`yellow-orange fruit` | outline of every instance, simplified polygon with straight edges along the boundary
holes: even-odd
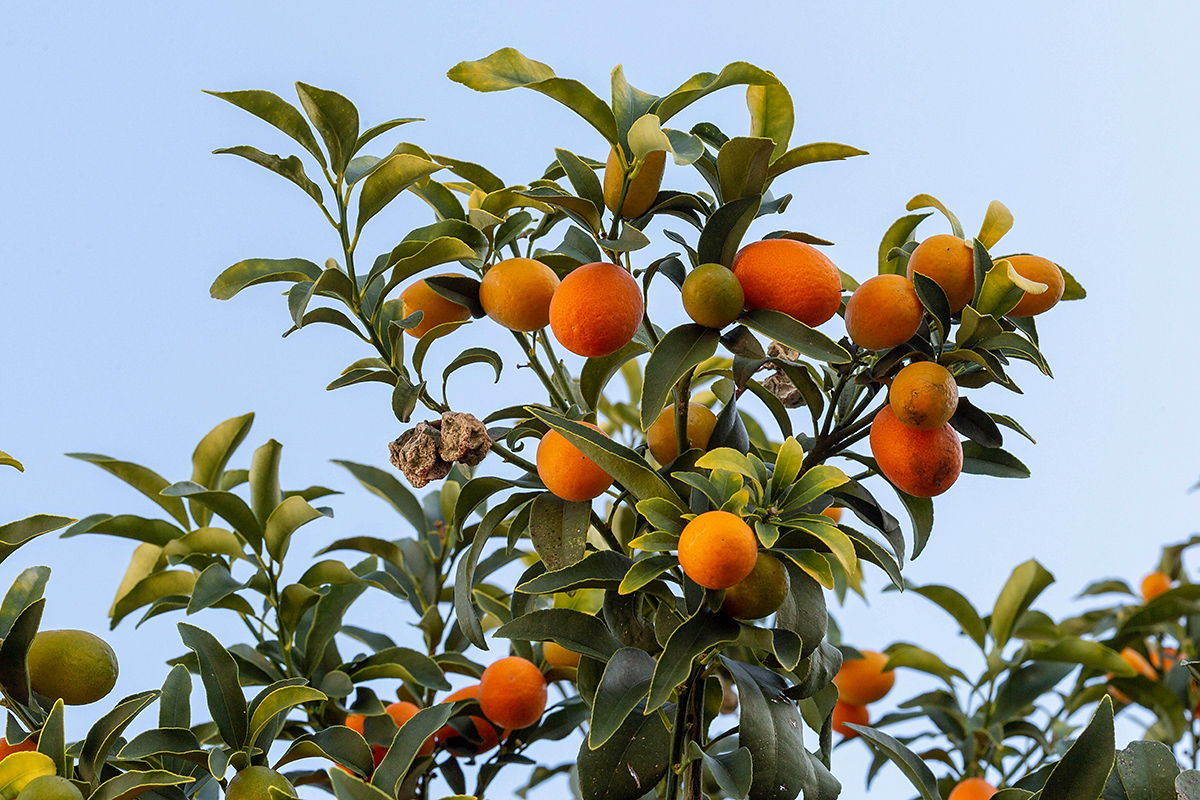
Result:
[[[1120,653],[1121,658],[1139,675],[1147,678],[1151,680],[1158,680],[1158,673],[1154,668],[1140,652],[1130,647],[1125,647]]]
[[[1056,264],[1042,257],[1030,255],[1017,255],[1006,257],[1017,273],[1026,279],[1046,284],[1048,289],[1040,294],[1024,294],[1014,309],[1008,313],[1008,317],[1028,317],[1037,315],[1047,311],[1059,302],[1065,289],[1065,279],[1061,270]]]
[[[824,254],[811,245],[788,239],[768,239],[746,245],[735,256],[732,269],[743,290],[746,310],[765,308],[782,312],[812,327],[819,326],[833,317],[839,309],[841,300],[841,277],[836,267]]]
[[[484,714],[492,722],[504,728],[516,730],[532,725],[540,719],[545,709],[548,694],[546,681],[539,669],[531,662],[518,656],[510,656],[496,661],[485,670],[482,676],[479,689],[479,700]]]
[[[666,465],[679,456],[675,425],[675,406],[671,405],[663,409],[647,431],[647,441],[650,452],[660,464]],[[717,421],[716,417],[710,409],[698,403],[690,403],[688,408],[687,435],[691,446],[705,451]]]
[[[19,743],[14,745],[10,745],[6,738],[0,738],[0,760],[13,753],[28,751],[33,751],[37,749],[37,743],[32,736]]]
[[[596,262],[577,267],[564,278],[555,291],[549,307],[551,329],[557,341],[573,353],[587,357],[602,357],[617,351],[632,340],[642,320],[644,309],[643,297],[637,282],[630,273],[615,264]]]
[[[977,777],[965,779],[956,785],[950,794],[947,800],[988,800],[999,791],[981,778]]]
[[[845,660],[832,682],[838,687],[840,700],[855,706],[865,706],[881,699],[889,693],[895,682],[894,672],[883,669],[889,659],[887,655],[876,651],[862,650],[863,659]]]
[[[421,280],[406,288],[399,296],[402,302],[402,316],[406,317],[419,310],[424,313],[419,325],[405,331],[411,336],[418,338],[434,328],[445,323],[470,320],[471,315],[468,308],[444,297],[433,290],[425,280]],[[459,277],[452,274],[443,274],[435,277]]]
[[[834,731],[849,739],[859,736],[858,732],[846,727],[847,723],[863,726],[869,725],[869,713],[866,707],[852,705],[841,700],[837,700],[832,715],[832,727]]]
[[[907,342],[919,329],[925,311],[910,280],[902,275],[885,274],[873,277],[861,284],[854,292],[846,305],[845,322],[847,333],[858,346],[868,350],[878,351],[888,349]]]
[[[499,735],[494,726],[482,717],[472,715],[470,718],[481,741],[476,752],[481,753],[489,751],[499,744]],[[440,702],[447,703],[470,699],[478,700],[480,693],[480,685],[476,684],[454,691]],[[453,726],[445,725],[435,735],[435,740],[440,743],[444,743],[451,738],[460,735]]]
[[[545,641],[543,645],[543,656],[546,663],[551,667],[570,668],[578,668],[580,661],[580,654],[552,641]]]
[[[753,569],[757,559],[757,540],[752,530],[740,517],[725,511],[710,511],[699,515],[688,522],[681,534],[678,546],[678,556],[681,567],[686,575],[699,585],[711,589],[728,589],[747,577]]]
[[[1160,571],[1155,571],[1147,575],[1141,583],[1141,593],[1144,601],[1148,602],[1170,589],[1172,582],[1169,576]]]
[[[972,245],[960,238],[949,234],[931,236],[922,242],[911,254],[907,267],[907,275],[910,280],[918,272],[932,279],[941,287],[947,298],[951,313],[959,312],[973,299],[975,290],[974,253]]]
[[[958,401],[958,387],[952,374],[944,367],[933,362],[919,361],[905,366],[894,378],[888,390],[889,405],[899,421],[907,427],[924,431],[937,429],[950,420],[956,410]]]
[[[872,453],[882,474],[897,487],[908,494],[918,497],[931,497],[939,495],[949,489],[961,473],[963,465],[963,450],[956,431],[947,423],[933,430],[923,431],[910,428],[899,421],[889,405],[880,408],[872,424],[869,441]]]
[[[828,517],[836,523],[840,522],[843,514],[843,508],[834,506],[830,506],[821,512],[823,515]]]
[[[787,596],[789,589],[789,580],[787,572],[782,563],[769,553],[759,553],[753,568],[748,576],[725,591],[721,609],[725,613],[738,619],[749,620],[761,619],[770,615],[780,608]]]
[[[613,478],[558,432],[551,430],[542,438],[537,450],[536,461],[538,475],[549,491],[562,499],[572,502],[590,501],[604,492],[613,482]],[[599,427],[591,423],[583,423],[602,433]]]
[[[681,288],[682,302],[686,313],[696,324],[720,330],[736,320],[744,308],[745,296],[740,283],[732,271],[718,263],[700,264],[688,274]]]
[[[388,705],[385,709],[386,713],[390,716],[397,726],[401,727],[420,711],[416,705],[406,700]],[[432,735],[422,745],[418,751],[418,755],[423,756],[431,754],[434,749],[435,741]]]
[[[635,219],[645,214],[653,205],[660,188],[666,161],[666,151],[655,151],[646,155],[643,165],[629,186],[621,210],[621,216],[626,219]],[[605,204],[609,210],[615,214],[620,200],[624,176],[615,149],[610,152],[605,168],[603,190]]]
[[[479,289],[480,302],[487,316],[509,330],[529,332],[536,331],[549,324],[549,306],[560,281],[554,271],[541,262],[526,258],[511,258],[499,262],[491,267],[484,276]]]

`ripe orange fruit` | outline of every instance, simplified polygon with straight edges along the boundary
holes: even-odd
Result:
[[[578,668],[580,661],[580,654],[552,641],[545,641],[543,645],[543,656],[546,663],[551,667],[568,668]]]
[[[869,440],[872,453],[882,474],[897,487],[908,494],[918,497],[931,497],[939,495],[949,489],[957,479],[963,468],[963,449],[957,433],[948,423],[929,431],[914,430],[901,423],[889,405],[885,405],[878,412],[872,424]]]
[[[840,522],[843,512],[843,508],[834,506],[830,506],[821,512],[821,514],[828,517],[836,523]]]
[[[27,751],[33,751],[37,749],[37,744],[33,736],[20,743],[14,745],[10,745],[6,738],[0,738],[0,760],[13,753]]]
[[[577,267],[564,278],[555,291],[549,307],[550,325],[556,340],[573,353],[587,357],[601,357],[611,354],[630,342],[642,321],[644,310],[643,296],[636,280],[624,268],[610,263],[596,262]]]
[[[1062,271],[1057,265],[1045,258],[1029,255],[1015,255],[1007,258],[1017,273],[1027,279],[1046,284],[1048,289],[1040,294],[1024,294],[1014,309],[1008,313],[1008,317],[1026,317],[1038,315],[1052,308],[1061,298],[1065,288],[1065,281]]]
[[[942,234],[930,237],[922,242],[911,254],[907,267],[907,276],[911,280],[914,274],[919,272],[935,281],[946,295],[951,313],[959,312],[973,299],[975,290],[974,251],[971,244],[953,235]]]
[[[1177,648],[1167,647],[1160,651],[1156,650],[1151,651],[1149,655],[1149,660],[1153,667],[1162,674],[1166,674],[1172,670],[1179,660]]]
[[[498,660],[485,669],[479,687],[479,698],[482,710],[488,719],[503,728],[516,730],[530,726],[541,718],[547,702],[547,684],[539,668],[531,662],[518,656],[509,656]]]
[[[643,165],[627,190],[621,212],[621,216],[626,219],[635,219],[645,214],[653,205],[659,191],[666,161],[666,151],[655,151],[646,155]],[[616,213],[624,177],[615,149],[612,149],[607,161],[604,175],[603,190],[605,204],[611,212]]]
[[[832,727],[835,732],[839,733],[847,739],[851,739],[859,736],[858,732],[846,727],[846,723],[864,726],[869,725],[869,713],[866,707],[852,705],[841,700],[837,700],[832,715]]]
[[[102,639],[89,632],[78,630],[45,630],[35,635],[28,651],[27,664],[31,687],[36,692],[52,700],[62,699],[65,705],[85,705],[103,699],[115,686],[119,671],[117,658],[111,647]]]
[[[864,706],[882,699],[893,687],[895,680],[894,672],[883,669],[888,660],[888,655],[876,651],[862,650],[863,659],[845,660],[832,682],[838,687],[840,700],[854,706]]]
[[[554,293],[560,282],[553,270],[541,262],[526,258],[511,258],[499,262],[492,266],[484,276],[479,289],[480,303],[489,317],[504,327],[516,331],[530,332],[539,330],[549,324],[549,307]]]
[[[1138,674],[1151,680],[1158,680],[1158,674],[1154,668],[1141,653],[1131,647],[1125,647],[1120,653],[1121,658]]]
[[[711,589],[728,589],[750,575],[758,557],[756,536],[750,528],[740,517],[725,511],[710,511],[699,515],[688,522],[681,534],[678,545],[679,563],[685,574],[699,585]]]
[[[590,501],[604,492],[613,483],[613,478],[558,432],[551,430],[540,441],[536,455],[537,473],[547,489],[560,498],[572,502]],[[599,432],[599,427],[591,423],[583,423]]]
[[[1146,575],[1141,584],[1141,594],[1146,603],[1170,589],[1172,582],[1169,576],[1159,570]]]
[[[417,326],[405,331],[411,336],[418,338],[433,328],[445,323],[469,320],[471,316],[468,308],[444,297],[437,293],[423,279],[406,288],[399,296],[402,302],[402,316],[406,317],[419,310],[423,312],[423,317]],[[452,274],[443,274],[435,277],[457,277]]]
[[[675,406],[672,404],[663,409],[647,431],[647,439],[650,452],[660,464],[666,465],[679,456],[675,425]],[[688,408],[687,435],[690,445],[705,451],[718,419],[710,409],[698,403],[690,403]]]
[[[965,779],[956,785],[950,794],[947,800],[988,800],[999,791],[979,776]]]
[[[958,388],[953,375],[944,367],[933,362],[917,361],[906,366],[897,373],[888,390],[889,405],[899,421],[907,427],[918,430],[927,431],[939,428],[953,416],[958,402]]]
[[[884,274],[870,278],[856,289],[847,303],[845,311],[845,326],[850,337],[859,347],[874,351],[885,350],[907,342],[919,329],[925,311],[910,279],[900,275]]]
[[[732,269],[744,292],[746,309],[751,310],[763,308],[783,312],[811,327],[819,326],[833,317],[839,309],[841,300],[841,279],[838,270],[824,254],[811,245],[788,239],[768,239],[746,245],[735,256]]]
[[[390,716],[397,726],[401,727],[420,711],[419,707],[409,701],[401,701],[388,705],[385,709],[386,713]],[[422,745],[418,751],[419,756],[429,755],[434,751],[435,740],[432,735]]]
[[[721,606],[723,612],[738,619],[751,620],[764,618],[778,610],[786,598],[789,590],[789,580],[786,569],[778,559],[766,552],[759,554],[753,568],[748,576],[725,591],[724,599]]]
[[[476,751],[477,754],[489,751],[499,744],[499,735],[493,726],[484,718],[473,715],[470,718],[474,725],[477,734],[481,742]],[[443,703],[469,699],[479,699],[480,685],[476,684],[455,691],[442,700]],[[445,725],[435,735],[435,740],[440,743],[444,743],[452,737],[459,736],[459,732],[449,725]]]
[[[698,266],[687,275],[682,286],[682,300],[685,311],[696,324],[715,329],[723,328],[738,318],[744,308],[745,296],[740,283],[732,271],[719,263],[706,263]]]

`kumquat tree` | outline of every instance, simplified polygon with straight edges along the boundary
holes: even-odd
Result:
[[[2,800],[263,799],[331,793],[341,800],[493,798],[501,770],[529,773],[521,797],[563,773],[583,800],[810,799],[852,796],[864,778],[837,769],[834,739],[860,738],[909,776],[921,798],[1073,799],[1170,797],[1156,771],[1170,761],[1170,791],[1200,785],[1164,744],[1138,743],[1116,754],[1112,700],[1156,715],[1146,736],[1171,744],[1198,735],[1186,660],[1195,654],[1195,593],[1181,585],[1178,547],[1142,604],[1097,610],[1058,622],[1031,607],[1053,577],[1033,560],[1017,569],[986,616],[950,587],[906,582],[904,564],[933,546],[934,498],[953,489],[960,473],[1028,477],[1004,436],[1028,436],[1016,420],[976,405],[972,391],[994,384],[1017,393],[1020,374],[1051,375],[1034,321],[1086,292],[1068,272],[1044,256],[999,250],[1015,219],[1000,201],[980,210],[976,236],[937,198],[918,193],[882,237],[875,266],[840,270],[821,249],[832,243],[784,222],[797,170],[866,154],[844,143],[793,144],[793,99],[771,72],[739,61],[658,95],[634,88],[617,66],[609,100],[510,48],[450,69],[450,80],[481,93],[530,88],[582,117],[598,135],[587,154],[555,149],[544,172],[512,182],[491,169],[409,142],[382,144],[415,119],[399,118],[363,128],[357,107],[339,93],[297,82],[298,107],[265,90],[211,92],[288,135],[299,154],[277,156],[245,144],[221,149],[285,177],[318,206],[307,220],[332,229],[330,252],[247,259],[219,272],[210,294],[224,301],[262,283],[284,283],[288,337],[320,323],[345,329],[350,363],[327,387],[384,384],[397,425],[380,439],[379,463],[335,462],[398,514],[399,531],[336,531],[334,489],[281,485],[282,444],[271,439],[244,456],[253,413],[220,422],[195,445],[191,473],[169,477],[118,456],[74,452],[154,502],[159,515],[38,516],[0,527],[0,558],[40,533],[101,534],[136,542],[110,611],[112,625],[177,614],[180,646],[160,688],[122,698],[77,743],[65,740],[64,707],[95,703],[111,692],[118,658],[101,639],[79,631],[39,631],[50,570],[26,569],[0,604],[0,685],[8,717],[0,779]],[[905,641],[877,652],[844,646],[826,604],[863,590],[866,574],[938,604],[979,648],[983,666],[974,676]],[[946,684],[873,721],[867,707],[890,692],[894,669],[917,670]],[[400,196],[424,200],[401,232],[370,228],[391,249],[367,254],[367,225]],[[705,120],[704,97],[730,87],[745,94],[750,123]],[[218,613],[244,624],[245,642],[226,643],[197,623]],[[311,522],[337,539],[310,557],[293,536]],[[365,622],[354,606],[367,592],[386,598],[394,614]],[[502,382],[521,402],[470,414]],[[462,345],[465,327],[484,330],[488,346]],[[907,746],[924,738],[938,741],[920,756]],[[155,704],[158,722],[131,727]],[[1109,582],[1088,591],[1129,591]]]

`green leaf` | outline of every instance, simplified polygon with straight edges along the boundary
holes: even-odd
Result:
[[[398,118],[376,125],[359,135],[354,147],[352,155],[358,152],[370,141],[380,135],[401,125],[424,120],[423,118]]]
[[[214,150],[213,154],[232,154],[242,157],[283,177],[297,185],[319,205],[323,205],[323,195],[319,185],[314,182],[306,175],[301,159],[294,155],[284,158],[274,154],[269,154],[250,146],[243,145]]]
[[[944,291],[935,280],[915,271],[912,277],[915,291],[923,307],[930,314],[944,342],[947,333],[950,329],[950,307]]]
[[[736,640],[741,630],[739,624],[730,617],[701,611],[674,630],[667,641],[657,663],[648,696],[647,710],[652,711],[662,707],[676,687],[687,679],[694,660],[717,645]]]
[[[1014,222],[1013,215],[1005,205],[999,201],[993,200],[989,205],[979,233],[976,238],[989,250],[1012,228]]]
[[[500,523],[511,513],[532,500],[537,495],[533,493],[513,494],[499,505],[494,507],[487,512],[478,526],[466,555],[459,560],[453,588],[454,607],[458,622],[468,641],[486,651],[487,645],[472,596],[476,580],[475,573],[482,551]]]
[[[385,648],[367,658],[356,661],[346,667],[347,672],[355,683],[384,678],[398,679],[432,689],[446,691],[450,689],[442,667],[432,658],[411,648],[394,646]]]
[[[277,440],[271,439],[256,450],[252,458],[248,479],[250,486],[252,508],[259,523],[265,525],[268,518],[284,498],[279,483],[279,468],[282,446]]]
[[[164,682],[159,699],[159,728],[190,728],[191,724],[190,700],[192,688],[192,681],[190,675],[185,667],[178,664],[172,668]]]
[[[0,643],[0,687],[8,697],[23,705],[30,705],[31,693],[27,668],[27,659],[28,651],[34,637],[38,631],[46,602],[43,597],[32,602],[17,615],[5,637]]]
[[[647,430],[663,409],[673,386],[687,373],[715,354],[719,338],[719,331],[695,324],[685,324],[672,329],[662,336],[646,363],[641,406],[641,429]]]
[[[196,778],[177,774],[164,770],[131,770],[115,776],[103,782],[89,798],[89,800],[128,800],[155,789],[170,786],[177,786],[194,782]]]
[[[78,769],[80,776],[94,788],[100,785],[102,771],[113,747],[117,745],[123,732],[136,716],[158,697],[158,691],[149,691],[133,695],[122,700],[110,711],[96,721],[88,731],[79,755]]]
[[[932,211],[922,214],[915,214],[902,217],[891,225],[881,241],[878,252],[878,274],[906,274],[906,269],[902,267],[898,260],[890,257],[891,250],[902,247],[913,235],[916,228],[920,222],[932,215]]]
[[[443,704],[421,709],[398,730],[383,760],[375,769],[371,784],[391,796],[395,796],[400,782],[417,756],[418,751],[430,737],[434,735],[449,719],[454,714],[454,704]]]
[[[1047,587],[1054,582],[1054,576],[1035,560],[1031,559],[1015,568],[999,594],[991,616],[991,631],[997,649],[1002,648],[1007,642],[1015,622]]]
[[[232,655],[208,631],[180,622],[178,628],[183,643],[196,653],[200,666],[200,674],[205,690],[208,707],[222,739],[228,747],[239,748],[248,743],[249,724],[247,703],[241,689],[237,664]]]
[[[638,800],[658,785],[670,766],[671,735],[659,713],[646,714],[632,713],[604,745],[594,750],[590,749],[586,740],[581,743],[577,758],[580,789],[583,800]]]
[[[856,156],[869,154],[867,152],[844,144],[825,142],[807,144],[794,148],[777,157],[771,165],[768,175],[768,180],[772,181],[781,174],[792,169],[814,163],[843,160]]]
[[[1048,290],[1047,284],[1029,280],[1020,275],[1007,259],[1001,259],[993,264],[987,271],[977,297],[972,305],[980,314],[1001,317],[1011,312],[1026,294],[1041,294]]]
[[[933,602],[954,618],[963,633],[967,635],[981,650],[985,649],[987,629],[977,611],[967,598],[956,590],[948,586],[933,584],[922,586],[910,587],[910,591],[920,595]]]
[[[910,211],[926,208],[933,208],[941,212],[951,224],[953,234],[960,239],[965,239],[965,235],[962,227],[956,216],[940,201],[928,194],[920,194],[910,199],[905,208]]]
[[[737,744],[749,750],[753,766],[751,786],[748,797],[752,800],[793,800],[803,788],[807,796],[816,779],[813,767],[803,746],[803,723],[796,705],[784,694],[787,684],[780,676],[766,669],[723,657],[722,661],[732,674],[737,687],[740,709]]]
[[[1179,796],[1180,800],[1195,800],[1200,797],[1200,770],[1192,769],[1181,772],[1175,782],[1175,788]]]
[[[644,458],[634,451],[587,426],[540,408],[530,406],[527,411],[557,431],[617,481],[638,500],[660,497],[686,511],[686,506],[659,474],[648,466]]]
[[[720,89],[736,85],[775,85],[780,83],[771,73],[745,62],[734,62],[725,66],[719,74],[707,72],[698,73],[686,81],[654,105],[651,109],[664,123],[676,114],[696,101]]]
[[[429,530],[430,526],[420,503],[415,497],[393,474],[371,466],[340,460],[332,462],[346,469],[366,488],[377,496],[383,499],[407,520],[416,532],[423,533]]]
[[[24,569],[16,578],[6,593],[0,607],[0,640],[7,637],[17,617],[28,607],[42,598],[45,587],[51,574],[51,568],[41,566]]]
[[[516,590],[528,594],[548,594],[585,588],[616,589],[634,561],[625,555],[612,551],[597,551],[591,553],[578,563],[560,570],[544,573],[517,585]]]
[[[750,136],[770,139],[775,143],[771,161],[777,160],[786,152],[794,126],[794,109],[791,96],[783,84],[752,85],[747,88],[746,99],[751,118]]]
[[[631,359],[645,352],[647,348],[639,342],[633,341],[608,356],[587,359],[581,371],[579,380],[581,393],[590,410],[596,409],[604,389],[608,382],[620,369],[622,365]]]
[[[209,489],[216,489],[227,464],[233,453],[245,438],[254,420],[253,412],[241,416],[228,419],[219,424],[206,434],[198,444],[192,455],[193,469],[192,482]],[[193,518],[200,527],[206,525],[210,517],[209,511],[193,502],[190,507]],[[319,273],[319,269],[313,263],[311,266]],[[318,274],[310,277],[315,280]]]
[[[1069,273],[1059,265],[1058,266],[1064,277],[1065,286],[1061,301],[1069,301],[1082,299],[1086,298],[1087,293],[1084,287]]]
[[[243,289],[261,283],[282,281],[297,282],[308,280],[315,281],[320,277],[321,268],[315,264],[304,259],[250,259],[236,263],[222,272],[214,281],[209,291],[213,298],[221,300],[230,299]]]
[[[1106,696],[1102,699],[1091,720],[1051,772],[1040,794],[1041,800],[1079,800],[1099,797],[1113,768],[1115,759],[1115,738],[1113,724],[1113,710],[1111,698]]]
[[[0,526],[0,563],[20,547],[37,536],[63,528],[75,521],[71,518],[43,514],[39,514]]]
[[[111,621],[110,625],[113,629],[129,614],[138,609],[167,597],[178,597],[185,598],[190,596],[197,580],[195,573],[189,570],[164,570],[153,573],[142,579],[131,589],[119,598],[110,611]]]
[[[342,726],[332,726],[313,734],[304,734],[291,743],[286,751],[275,764],[276,769],[288,763],[304,758],[322,758],[341,764],[357,771],[361,774],[369,774],[374,765],[371,750],[360,734]],[[340,770],[331,770],[331,775],[336,782],[338,775],[346,775]]]
[[[848,363],[851,359],[850,354],[838,344],[824,334],[781,312],[768,309],[757,309],[743,314],[740,321],[747,326],[807,356],[832,364]]]
[[[191,597],[188,603],[187,612],[190,615],[216,604],[237,591],[245,587],[247,583],[239,581],[232,576],[223,563],[214,563],[206,567],[195,580],[191,593]]]
[[[894,738],[885,733],[874,728],[851,724],[847,726],[854,730],[874,749],[896,765],[918,792],[922,800],[942,800],[937,785],[936,778],[922,759]]]
[[[256,705],[250,719],[250,731],[249,742],[257,742],[260,735],[277,716],[285,713],[294,707],[306,703],[324,701],[328,699],[325,694],[310,686],[294,685],[281,685],[264,691],[262,698]]]
[[[1005,478],[1027,478],[1031,474],[1028,468],[1014,456],[1001,448],[989,448],[972,441],[963,442],[963,472]]]
[[[480,60],[472,62],[461,62],[446,73],[451,80],[481,92],[499,91],[521,87],[528,88],[551,97],[577,113],[593,126],[612,144],[617,144],[617,126],[612,110],[582,84],[574,80],[558,78],[548,65],[529,59],[513,48],[503,48]]]
[[[190,481],[184,481],[172,485],[163,491],[167,496],[186,497],[191,501],[215,513],[232,525],[234,529],[255,552],[262,552],[262,530],[253,512],[241,497],[230,492],[208,490],[198,483]]]
[[[554,641],[571,650],[606,662],[621,646],[609,630],[605,622],[596,616],[567,608],[553,608],[534,611],[516,618],[497,629],[494,633],[495,637],[529,641]]]
[[[697,247],[697,256],[700,263],[719,263],[731,268],[743,237],[758,213],[762,199],[761,194],[734,200],[723,205],[710,216],[701,233]]]
[[[633,123],[649,112],[654,103],[659,102],[661,98],[638,90],[630,85],[626,79],[622,65],[619,65],[612,70],[611,85],[611,104],[614,114],[620,143],[623,148],[629,143],[627,137]]]
[[[1055,642],[1030,642],[1029,658],[1037,661],[1058,662],[1077,664],[1103,672],[1110,672],[1120,677],[1133,676],[1133,671],[1117,652],[1096,642],[1089,641],[1072,636],[1067,636]]]
[[[688,741],[688,757],[702,759],[709,773],[720,788],[731,798],[744,798],[748,795],[752,782],[752,755],[747,747],[740,747],[733,751],[711,755],[705,752],[693,741]]]
[[[1160,798],[1170,798],[1176,788],[1180,770],[1172,751],[1166,744],[1154,741],[1133,741],[1124,749],[1116,753],[1115,771],[1109,782],[1116,778],[1124,791],[1126,800],[1156,800]]]
[[[380,211],[398,195],[420,180],[443,168],[439,165],[411,154],[398,154],[390,156],[377,166],[363,182],[359,198],[359,207],[355,231],[360,231],[367,221]]]
[[[356,151],[359,131],[359,116],[357,110],[349,100],[337,93],[297,82],[296,89],[303,108],[320,134],[330,155],[331,164],[336,175],[341,175]]]
[[[64,720],[64,704],[61,698],[54,702],[50,712],[39,734],[37,744],[37,751],[48,756],[54,761],[56,774],[63,775],[69,775],[70,763],[66,751]]]
[[[646,697],[650,687],[655,667],[654,659],[644,651],[630,646],[616,651],[607,661],[592,706],[587,743],[588,748],[594,750],[605,744],[627,720],[630,715]]]
[[[576,155],[568,150],[555,148],[557,160],[578,196],[591,202],[596,208],[598,212],[604,207],[603,189],[594,169],[586,164]]]
[[[376,787],[364,782],[360,779],[341,770],[331,770],[330,775],[334,796],[339,800],[391,800],[392,796]],[[371,770],[367,769],[365,773],[369,774]]]
[[[584,548],[590,523],[591,503],[578,503],[565,501],[547,492],[535,498],[532,505],[529,526],[530,537],[536,551],[548,570],[558,570],[579,562],[585,557]]]
[[[93,464],[114,475],[140,492],[164,509],[185,528],[189,527],[189,522],[183,502],[178,498],[163,497],[160,492],[169,485],[169,481],[148,468],[129,462],[122,461],[102,455],[86,453],[68,453],[67,456]]]
[[[942,679],[949,687],[953,688],[952,678],[958,678],[965,682],[969,682],[966,676],[958,669],[946,664],[939,656],[920,647],[906,643],[897,643],[886,648],[889,659],[885,668],[889,670],[902,667],[926,673]]]
[[[998,690],[991,720],[999,724],[1003,724],[1019,714],[1056,686],[1069,674],[1075,670],[1075,666],[1070,664],[1050,663],[1039,663],[1035,662],[1010,671]]]
[[[225,92],[206,91],[206,93],[227,101],[260,118],[282,131],[300,144],[324,166],[328,163],[305,119],[297,109],[278,96],[268,91],[256,90]]]
[[[132,515],[108,516],[101,513],[87,517],[72,526],[62,534],[62,538],[70,538],[89,533],[94,533],[126,538],[162,547],[184,536],[183,530],[163,520],[142,518]]]
[[[301,497],[292,496],[278,504],[267,519],[263,535],[267,552],[278,562],[283,561],[287,551],[290,538],[299,527],[324,515]]]

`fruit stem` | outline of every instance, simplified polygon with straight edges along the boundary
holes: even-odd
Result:
[[[674,719],[670,767],[667,774],[667,782],[665,800],[684,800],[690,796],[691,784],[696,784],[697,798],[700,787],[698,780],[692,780],[691,763],[677,771],[675,765],[682,764],[686,754],[688,742],[693,739],[690,721],[693,698],[698,680],[702,688],[701,665],[695,664],[692,669],[678,697]]]
[[[530,343],[523,332],[512,331],[513,335],[529,359],[529,365],[541,381],[547,390],[552,403],[559,411],[569,411],[569,405],[560,393],[538,358],[535,345]]]

